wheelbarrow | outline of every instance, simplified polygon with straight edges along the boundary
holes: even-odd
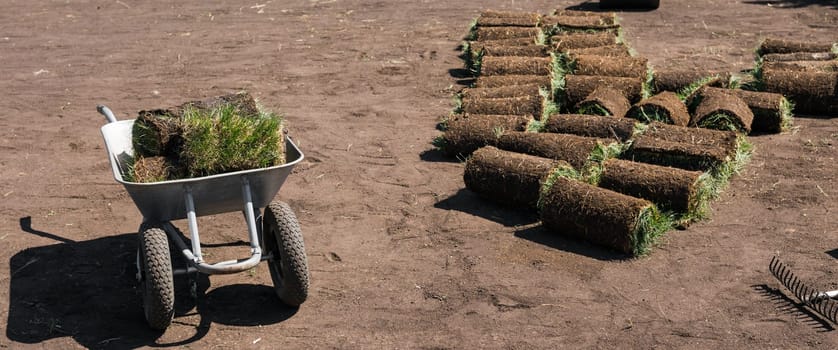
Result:
[[[287,203],[273,200],[294,166],[303,160],[303,154],[290,138],[285,137],[286,163],[271,167],[239,171],[203,177],[147,183],[128,182],[123,177],[133,156],[132,135],[133,120],[118,121],[108,107],[100,105],[96,108],[109,122],[101,128],[115,180],[123,185],[144,218],[139,230],[139,245],[136,260],[138,281],[141,285],[145,318],[152,329],[164,330],[169,326],[174,316],[174,276],[197,273],[212,274],[229,274],[246,271],[267,259],[274,288],[280,300],[290,306],[299,306],[306,300],[308,293],[309,275],[302,234],[296,216]],[[250,256],[246,258],[208,263],[202,255],[197,217],[230,212],[243,211],[249,238]],[[172,270],[171,241],[187,263],[187,269]],[[186,218],[188,225],[189,247],[171,221]],[[263,216],[258,208],[264,208]]]

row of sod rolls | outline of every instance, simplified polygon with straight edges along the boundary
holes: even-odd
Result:
[[[249,93],[239,93],[198,101],[188,102],[172,108],[141,111],[132,128],[133,159],[123,177],[130,182],[155,182],[212,175],[222,173],[280,165],[285,162],[285,144],[283,118],[276,114],[263,111],[257,107],[256,102]]]
[[[800,114],[827,117],[838,117],[838,43],[820,43],[769,38],[763,41],[756,50],[756,59],[753,75],[755,82],[751,87],[755,90],[777,93],[784,95],[794,102],[796,112]]]

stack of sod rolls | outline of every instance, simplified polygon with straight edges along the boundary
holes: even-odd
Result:
[[[768,38],[761,43],[756,52],[756,62],[754,71],[755,87],[762,91],[782,94],[789,97],[795,104],[797,113],[829,117],[838,117],[838,43],[816,43],[801,41]]]
[[[173,108],[141,111],[133,126],[132,133],[132,142],[134,150],[133,161],[124,175],[127,181],[146,183],[205,176],[236,171],[274,166],[285,163],[285,146],[283,118],[277,114],[261,111],[249,93],[238,93],[183,104]]]
[[[723,72],[653,71],[645,58],[634,56],[624,40],[615,14],[560,10],[550,14],[485,11],[475,20],[464,48],[465,65],[474,75],[473,83],[456,94],[454,111],[440,123],[443,134],[432,142],[442,151],[465,162],[464,186],[486,199],[509,207],[538,212],[544,227],[556,233],[579,238],[634,256],[646,254],[666,231],[708,218],[710,202],[718,196],[730,180],[748,161],[752,148],[746,136],[749,132],[778,132],[784,129],[791,115],[789,105],[782,95],[770,95],[731,88],[731,75]]]

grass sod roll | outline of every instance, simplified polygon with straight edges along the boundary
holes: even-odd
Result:
[[[176,156],[182,138],[180,137],[181,129],[179,118],[170,115],[163,111],[141,111],[138,117],[135,121],[132,127],[132,145],[135,152],[135,156],[149,157],[162,156]]]
[[[618,90],[628,99],[630,103],[636,103],[641,99],[643,88],[643,80],[635,78],[599,76],[591,76],[585,75],[569,74],[564,77],[564,85],[561,91],[567,105],[573,106],[585,99],[592,92],[598,87],[602,85]]]
[[[507,56],[530,57],[549,57],[549,50],[547,46],[534,44],[528,45],[500,45],[477,43],[473,44],[472,55],[473,59],[491,56]]]
[[[584,114],[606,116],[611,116],[620,118],[624,116],[631,106],[629,102],[621,91],[612,88],[601,84],[582,101],[576,104],[576,111],[580,114]]]
[[[763,69],[760,84],[765,91],[783,94],[794,102],[796,112],[801,114],[831,116],[838,114],[838,72],[801,72]]]
[[[510,26],[506,27],[477,27],[474,31],[474,39],[478,41],[515,39],[523,38],[535,40],[541,34],[541,29],[536,27],[519,27]]]
[[[497,76],[479,76],[473,85],[474,88],[492,88],[510,86],[517,86],[534,84],[543,87],[551,87],[552,83],[552,78],[548,75],[501,75]]]
[[[828,52],[796,52],[798,53],[775,54],[767,54],[760,57],[759,59],[764,62],[779,62],[802,61],[829,61],[838,59],[838,53]]]
[[[794,40],[786,40],[774,38],[766,38],[761,43],[757,50],[757,54],[761,56],[767,54],[783,54],[805,52],[828,52],[832,51],[834,47],[834,43],[819,43]]]
[[[728,93],[734,94],[745,102],[751,110],[754,116],[752,127],[752,132],[763,133],[779,133],[788,130],[793,124],[793,104],[781,94],[766,92],[759,92],[736,89],[725,89],[705,87],[701,90],[721,90]]]
[[[618,36],[614,33],[610,32],[601,32],[599,33],[560,33],[550,37],[550,43],[554,50],[558,52],[564,52],[571,49],[590,48],[619,44]]]
[[[260,111],[254,98],[247,92],[236,93],[219,96],[196,101],[187,102],[179,107],[180,115],[187,113],[189,109],[203,110],[205,111],[216,110],[220,108],[233,108],[228,114],[235,114],[244,117],[255,117],[260,115]]]
[[[635,131],[637,121],[632,119],[624,118],[605,117],[593,115],[571,114],[553,114],[548,117],[547,121],[543,123],[542,130],[544,132],[567,134],[571,134],[580,136],[614,140],[620,142],[625,142],[631,138]]]
[[[466,162],[463,178],[466,188],[493,202],[508,206],[531,209],[536,209],[541,187],[553,169],[560,166],[567,168],[571,167],[568,163],[551,159],[501,150],[491,146],[487,146],[479,149],[472,154]]]
[[[500,98],[478,98],[462,97],[461,112],[471,114],[519,115],[526,116],[533,116],[537,119],[540,119],[543,111],[544,98],[539,94],[534,95]]]
[[[490,115],[466,115],[454,117],[447,122],[447,129],[442,135],[433,140],[433,145],[451,157],[465,157],[481,147],[489,145],[495,145],[499,136],[505,132],[516,131],[524,131],[532,118],[528,116]]]
[[[750,133],[752,124],[754,117],[753,113],[746,103],[740,98],[732,94],[723,91],[703,90],[696,107],[694,115],[690,122],[690,126],[695,126],[703,128],[721,130],[729,130],[746,133]]]
[[[552,72],[553,59],[550,57],[517,57],[511,56],[505,57],[487,56],[482,58],[480,69],[480,76],[508,75],[548,75]]]
[[[700,219],[706,217],[711,194],[708,189],[710,179],[707,173],[617,159],[611,159],[604,162],[599,177],[598,186],[627,195],[648,200],[656,204],[660,209],[672,211],[694,219]]]
[[[499,137],[495,146],[504,150],[565,161],[571,164],[575,169],[580,170],[584,168],[595,148],[602,143],[612,143],[608,140],[565,134],[521,132],[507,132]]]
[[[502,98],[538,95],[541,87],[536,84],[528,84],[524,85],[515,85],[490,88],[464,88],[460,93],[463,98],[471,99],[474,98]]]
[[[483,13],[476,19],[476,27],[536,27],[540,23],[541,15],[537,13],[508,13],[497,15],[499,13]]]
[[[542,16],[538,13],[533,12],[517,11],[504,11],[500,10],[486,9],[480,13],[479,17],[484,18],[534,18],[536,19]]]
[[[739,144],[737,134],[732,131],[727,131],[708,129],[685,127],[656,122],[650,122],[643,130],[642,135],[666,141],[683,143],[705,147],[720,147],[725,155],[732,156],[737,152],[737,148]]]
[[[570,16],[593,17],[598,17],[605,21],[617,22],[618,18],[615,12],[602,12],[594,11],[572,10],[564,9],[560,8],[553,11],[552,14],[554,16]]]
[[[204,176],[235,171],[268,167],[285,163],[284,136],[281,116],[273,114],[264,114],[258,117],[246,117],[238,114],[236,108],[231,105],[227,105],[208,111],[186,107],[182,118],[183,138],[183,146],[180,152],[180,160],[186,164],[186,172],[189,177]]]
[[[573,49],[569,49],[565,52],[572,58],[578,55],[591,55],[613,57],[631,57],[631,52],[629,47],[624,44],[615,44],[611,45]]]
[[[829,61],[796,61],[774,62],[762,62],[762,69],[790,71],[809,72],[834,72],[838,71],[838,60],[833,60]]]
[[[591,55],[575,55],[573,59],[574,74],[600,76],[630,77],[631,78],[645,79],[647,74],[647,59],[638,57],[614,57]]]
[[[554,32],[579,31],[594,31],[613,30],[620,27],[615,18],[599,16],[571,16],[556,15],[552,16],[546,16],[542,17],[541,26]]]
[[[631,107],[626,116],[632,118],[648,123],[654,121],[681,126],[687,126],[690,120],[690,116],[686,106],[675,92],[665,91],[646,99],[642,100]]]
[[[683,99],[699,88],[706,85],[713,86],[722,86],[730,80],[730,73],[709,73],[704,71],[671,69],[656,69],[653,75],[653,90],[656,92],[668,91],[677,92]]]
[[[619,193],[561,176],[550,177],[552,185],[543,190],[541,201],[541,219],[545,228],[562,235],[583,239],[594,244],[605,246],[624,253],[639,256],[645,255],[664,233],[672,227],[671,219],[661,213],[651,202]]]
[[[698,145],[684,142],[666,141],[642,134],[634,137],[631,146],[620,158],[633,161],[672,167],[688,170],[703,171],[709,171],[729,160],[728,153],[724,148],[717,146]]]

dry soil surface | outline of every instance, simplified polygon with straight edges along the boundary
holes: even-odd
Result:
[[[463,188],[461,163],[443,158],[430,147],[437,120],[449,112],[463,66],[456,50],[471,20],[484,8],[548,12],[556,8],[592,8],[574,1],[363,1],[359,0],[257,1],[232,6],[230,1],[78,1],[6,0],[0,15],[0,289],[0,348],[123,348],[179,346],[191,348],[430,348],[645,348],[838,348],[835,328],[803,308],[769,275],[768,262],[776,253],[810,283],[824,289],[838,289],[838,185],[838,118],[799,118],[792,133],[752,137],[756,150],[751,163],[713,205],[712,219],[670,234],[648,257],[632,259],[540,229],[536,215],[489,204]],[[180,280],[176,319],[164,334],[147,329],[134,276],[137,229],[143,219],[122,187],[113,180],[99,128],[106,122],[94,109],[99,102],[109,105],[120,119],[133,119],[138,111],[243,89],[252,92],[266,107],[286,113],[293,136],[306,155],[277,196],[294,207],[303,228],[312,281],[309,300],[299,309],[284,308],[274,296],[266,264],[246,273],[200,279],[197,299],[192,299]],[[753,66],[753,48],[764,36],[817,41],[838,41],[838,5],[835,1],[663,0],[659,11],[620,13],[628,42],[655,67],[692,67],[738,71]],[[201,217],[199,222],[210,259],[247,256],[246,229],[240,213]]]

